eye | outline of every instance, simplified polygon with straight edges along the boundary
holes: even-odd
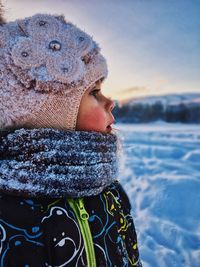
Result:
[[[96,97],[98,97],[96,96],[100,93],[101,89],[94,88],[90,93],[92,95]]]

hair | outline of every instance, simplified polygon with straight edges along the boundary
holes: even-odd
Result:
[[[0,25],[3,25],[5,22],[5,20],[3,16],[4,12],[3,7],[3,5],[0,1]]]

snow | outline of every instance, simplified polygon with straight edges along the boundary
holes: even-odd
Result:
[[[121,172],[120,178],[127,192],[132,204],[132,211],[137,231],[141,257],[144,267],[167,267],[171,266],[180,267],[200,267],[200,201],[200,125],[171,124],[160,122],[161,123],[143,124],[118,124],[116,126],[124,144],[124,157],[125,165]]]

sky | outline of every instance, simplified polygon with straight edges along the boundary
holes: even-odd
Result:
[[[2,0],[5,7],[5,16],[8,21],[30,16],[36,13],[64,14],[66,18],[91,35],[100,46],[103,54],[106,57],[109,71],[107,80],[103,83],[103,92],[107,95],[117,100],[143,96],[182,93],[200,92],[200,0],[88,0]]]

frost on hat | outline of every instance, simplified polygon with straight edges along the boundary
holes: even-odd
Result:
[[[107,77],[107,67],[105,58],[100,53],[100,49],[96,42],[87,34],[71,23],[66,21],[63,16],[55,16],[43,14],[37,14],[31,17],[4,24],[0,26],[0,128],[13,128],[26,127],[31,128],[46,127],[62,129],[75,129],[77,116],[80,103],[82,96],[87,89],[100,79]]]

